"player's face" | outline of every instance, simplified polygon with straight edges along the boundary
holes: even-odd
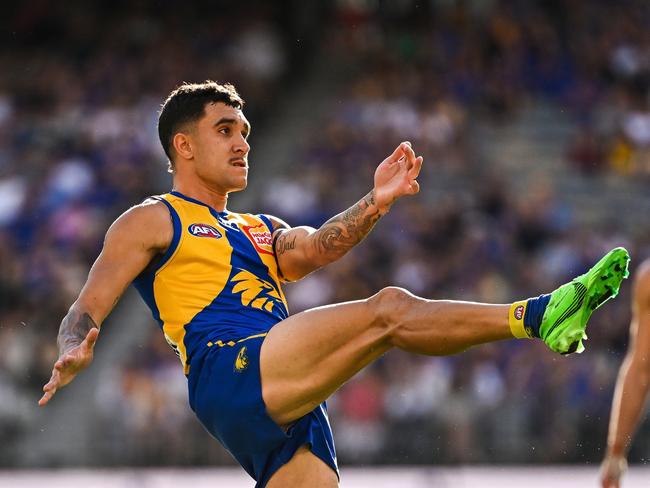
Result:
[[[229,106],[222,103],[211,103],[205,106],[205,115],[197,122],[196,129],[192,135],[196,174],[204,181],[218,190],[225,192],[243,190],[247,185],[249,144],[247,140],[250,130],[250,125],[241,110]]]

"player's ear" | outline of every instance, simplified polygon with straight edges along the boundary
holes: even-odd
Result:
[[[193,155],[193,150],[190,138],[188,134],[181,132],[177,132],[174,136],[172,140],[172,145],[174,149],[179,156],[184,159],[192,159]]]

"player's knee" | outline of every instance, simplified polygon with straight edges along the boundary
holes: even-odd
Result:
[[[382,289],[375,295],[371,299],[374,305],[377,319],[391,333],[398,329],[407,310],[413,303],[416,297],[405,289],[398,287],[391,286]]]

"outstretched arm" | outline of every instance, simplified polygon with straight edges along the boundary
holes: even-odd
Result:
[[[290,281],[299,279],[315,270],[340,258],[347,253],[350,249],[363,240],[381,217],[388,212],[393,203],[402,196],[415,194],[420,190],[416,179],[419,174],[423,161],[422,157],[416,157],[410,143],[402,142],[394,152],[379,165],[374,174],[374,188],[354,205],[326,222],[317,230],[307,226],[292,228],[279,219],[271,217],[274,227],[274,248],[279,268],[284,278]]]
[[[630,342],[628,352],[619,373],[613,403],[610,421],[607,453],[601,469],[601,479],[603,488],[619,488],[620,478],[626,467],[626,456],[641,415],[650,387],[650,261],[646,261],[637,273],[633,293],[633,314],[630,330]]]
[[[39,402],[40,407],[46,405],[58,390],[72,381],[76,375],[92,361],[94,345],[99,334],[99,327],[130,283],[148,264],[157,254],[164,251],[171,241],[173,230],[168,212],[162,203],[149,202],[132,208],[119,217],[108,230],[102,251],[92,267],[87,280],[80,294],[61,323],[57,340],[59,351],[59,358],[54,364],[50,380],[43,388],[44,393]]]

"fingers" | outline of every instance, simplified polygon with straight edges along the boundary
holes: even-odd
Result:
[[[602,484],[603,488],[619,488],[620,486],[620,481],[618,478],[606,477],[602,482]]]
[[[77,372],[84,364],[84,362],[92,352],[86,352],[85,350],[81,350],[74,354],[69,353],[60,358],[54,365],[53,370],[60,375],[64,375]]]
[[[40,399],[39,398],[38,405],[40,406],[44,406],[49,402],[56,392],[57,391],[56,387],[46,391]]]
[[[38,403],[39,406],[45,406],[50,400],[53,396],[56,390],[46,392],[39,400]]]
[[[406,169],[410,171],[411,168],[415,165],[416,161],[416,157],[414,152],[411,146],[410,142],[407,142],[404,151],[405,156],[407,165]]]
[[[404,157],[404,147],[405,149],[407,143],[405,142],[401,142],[394,151],[387,159],[388,161],[392,162],[396,162],[400,159]]]
[[[75,368],[69,369],[71,366],[75,366],[77,359],[73,354],[66,354],[55,362],[50,379],[43,387],[44,394],[43,395],[38,402],[38,406],[44,406],[50,401],[59,388],[63,386],[69,382],[71,378],[70,375],[74,376],[75,372],[74,371]]]
[[[414,152],[410,141],[404,141],[399,144],[391,155],[386,159],[392,162],[403,161],[407,163],[407,169],[410,170],[413,165],[416,164],[416,157]]]
[[[422,156],[418,156],[418,157],[414,159],[414,162],[411,168],[409,169],[408,174],[409,178],[413,179],[417,178],[421,170],[423,162],[423,158]]]
[[[620,456],[608,455],[603,461],[601,468],[601,479],[604,488],[619,488],[620,484],[620,479],[627,468],[627,462],[624,456]]]
[[[60,381],[60,367],[57,368],[56,363],[50,379],[45,385],[44,384],[43,391],[47,391],[53,388],[59,387],[58,386]]]
[[[48,383],[44,385],[43,389],[44,393],[38,402],[38,406],[43,406],[47,404],[57,391],[59,383],[60,376],[59,371],[56,366],[61,361],[57,361],[53,370],[52,375]]]
[[[49,402],[59,388],[64,386],[72,380],[78,371],[86,366],[92,358],[93,350],[99,334],[99,329],[95,327],[90,330],[78,348],[74,348],[69,352],[60,357],[54,364],[50,380],[44,385],[43,389],[44,393],[38,402],[38,406],[44,406]]]
[[[97,340],[99,333],[99,329],[94,327],[88,332],[86,337],[80,345],[82,350],[86,353],[91,352],[93,349]]]

